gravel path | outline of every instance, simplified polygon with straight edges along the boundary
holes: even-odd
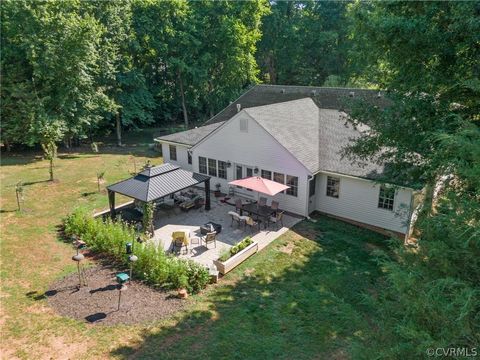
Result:
[[[45,293],[51,306],[61,315],[85,321],[89,323],[110,325],[117,324],[131,324],[155,321],[166,318],[185,307],[185,301],[177,298],[176,293],[154,289],[136,281],[126,285],[127,289],[121,292],[121,298],[120,309],[118,309],[119,287],[116,282],[115,276],[118,272],[113,267],[98,266],[86,270],[86,274],[88,285],[78,289],[79,275],[75,272],[59,280],[51,285],[50,290]]]

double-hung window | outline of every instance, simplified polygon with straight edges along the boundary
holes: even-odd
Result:
[[[388,187],[384,185],[383,184],[380,188],[379,194],[378,207],[383,209],[392,210],[393,210],[394,206],[395,189],[392,187]]]
[[[326,195],[330,197],[339,198],[339,194],[340,178],[333,177],[329,176],[327,176],[327,186]]]
[[[289,195],[297,197],[298,195],[298,177],[289,175],[286,175],[286,185],[290,187],[287,189],[286,190],[286,194]]]
[[[170,160],[176,161],[177,159],[177,155],[176,146],[172,145],[169,145],[169,150]]]
[[[262,169],[261,172],[261,177],[267,179],[272,180],[272,172],[267,170]]]
[[[207,159],[204,157],[199,157],[199,172],[203,174],[207,174]]]
[[[227,163],[223,161],[219,160],[218,161],[218,177],[223,179],[227,179]]]
[[[208,162],[208,175],[216,177],[217,175],[217,161],[214,159],[210,159],[209,157]]]

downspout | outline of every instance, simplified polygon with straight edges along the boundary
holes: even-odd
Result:
[[[307,175],[307,179],[306,194],[306,200],[307,198],[306,205],[306,219],[311,219],[309,215],[309,211],[310,195],[309,197],[310,191],[310,182],[314,177],[314,175],[309,175],[311,174]],[[315,185],[316,187],[316,184]]]
[[[404,244],[407,244],[408,240],[410,237],[410,232],[412,224],[412,219],[414,211],[414,191],[412,191],[411,195],[410,210],[409,208],[408,222],[407,229],[404,240]]]

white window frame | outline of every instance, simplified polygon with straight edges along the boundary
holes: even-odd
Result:
[[[385,185],[381,185],[379,188],[378,199],[377,208],[389,211],[393,211],[395,208],[396,189],[392,187],[389,187]],[[391,192],[393,195],[392,199],[385,197],[384,196],[382,200],[382,190],[387,192]],[[391,209],[390,206],[390,199],[391,201]]]
[[[285,190],[285,194],[290,196],[297,197],[298,197],[299,180],[298,176],[288,175],[288,173],[285,177],[286,185],[291,187]],[[296,179],[296,185],[292,186],[292,184],[289,184],[288,178],[290,178]]]
[[[337,198],[338,200],[340,193],[340,187],[341,179],[338,177],[331,176],[327,176],[326,187],[326,196],[333,198]],[[337,196],[336,196],[333,194],[329,194],[330,187],[329,181],[330,179],[335,180],[337,183]]]
[[[198,158],[199,162],[199,173],[203,174],[207,174],[208,172],[208,162],[206,157],[199,156]],[[201,159],[204,159],[205,161],[204,167],[205,165],[204,171],[202,171],[202,163]]]

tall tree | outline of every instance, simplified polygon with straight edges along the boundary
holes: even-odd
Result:
[[[258,82],[258,76],[259,70],[255,59],[256,45],[261,37],[260,27],[262,18],[268,11],[268,4],[264,1],[259,0],[244,2],[218,1],[200,1],[191,3],[193,17],[192,21],[195,25],[198,51],[198,55],[195,68],[199,83],[198,96],[202,106],[210,117],[211,116],[237,97],[242,90],[249,85]]]
[[[426,202],[416,227],[417,245],[414,250],[403,246],[394,247],[395,260],[385,255],[381,259],[386,276],[378,286],[379,294],[375,297],[367,297],[377,312],[376,326],[379,330],[373,332],[363,344],[362,353],[372,353],[364,348],[370,347],[377,352],[379,358],[416,358],[430,348],[464,347],[472,349],[480,342],[479,302],[480,266],[480,113],[479,47],[480,21],[478,4],[474,2],[373,2],[356,4],[350,8],[354,26],[351,33],[356,45],[351,58],[356,60],[355,73],[358,78],[389,90],[390,106],[385,109],[379,109],[363,103],[355,105],[350,119],[353,123],[360,121],[369,125],[371,130],[355,144],[347,150],[347,154],[388,162],[393,172],[387,173],[387,179],[427,185]],[[444,188],[435,202],[431,203],[431,190],[440,179]]]
[[[118,146],[122,144],[122,127],[140,127],[151,124],[153,120],[152,112],[155,106],[155,102],[151,93],[147,86],[145,78],[139,66],[139,53],[135,35],[132,26],[132,1],[123,0],[114,2],[104,1],[93,1],[85,3],[84,7],[95,17],[105,30],[100,39],[99,48],[101,75],[99,82],[105,86],[107,94],[113,103],[113,113],[106,114],[107,120],[114,119],[116,129]]]
[[[346,71],[345,67],[348,47],[347,37],[348,33],[347,21],[345,17],[348,2],[289,1],[273,1],[271,5],[271,12],[263,21],[262,30],[263,36],[259,46],[257,57],[262,70],[261,78],[273,84],[312,85],[322,85],[328,79],[331,85],[334,78],[338,84],[346,82]]]
[[[54,2],[4,1],[1,6],[3,19],[2,44],[7,49],[2,57],[2,74],[8,69],[11,73],[4,79],[3,85],[6,91],[2,94],[5,100],[7,115],[2,123],[2,127],[7,135],[22,130],[28,130],[16,142],[34,143],[40,140],[37,136],[42,132],[37,129],[44,124],[61,122],[63,131],[63,137],[68,141],[74,136],[84,136],[91,125],[97,123],[102,117],[102,112],[112,107],[112,103],[97,80],[99,75],[98,61],[99,57],[98,48],[94,45],[99,42],[103,29],[91,15],[81,11],[81,3],[76,1],[61,3]],[[20,57],[25,57],[20,63],[14,63]],[[30,95],[24,94],[24,90],[30,90]]]

